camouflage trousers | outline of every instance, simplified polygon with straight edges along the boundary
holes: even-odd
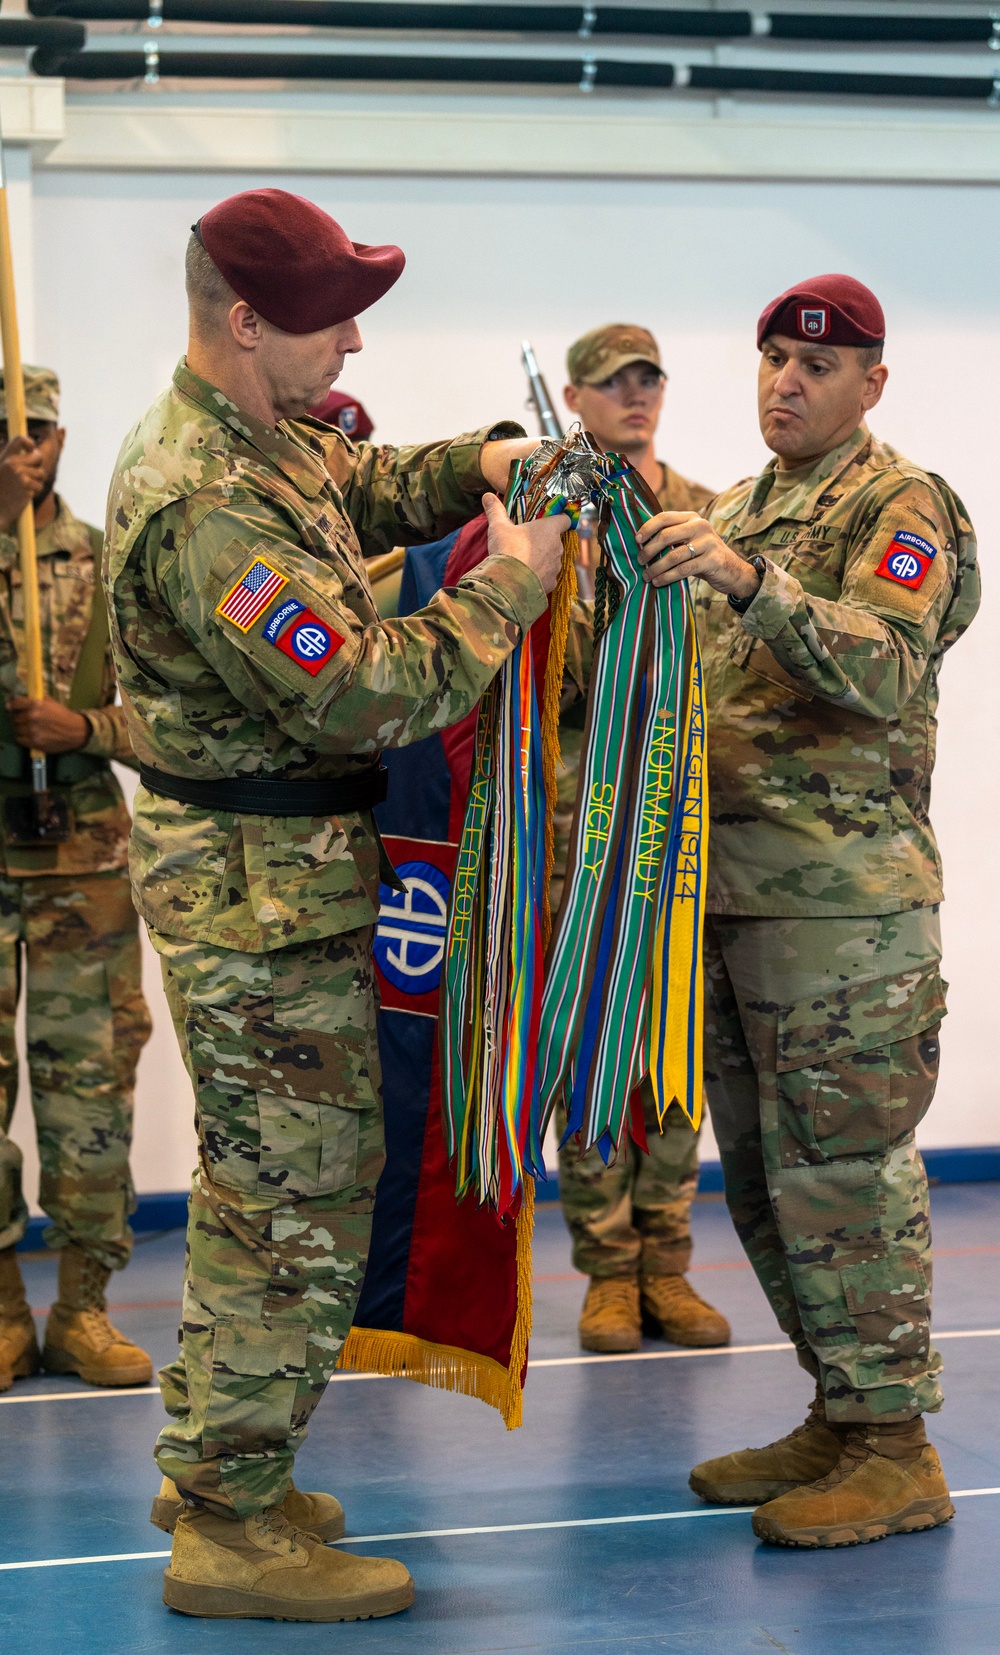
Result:
[[[199,1157],[190,1200],[180,1354],[158,1377],[169,1420],[157,1441],[156,1462],[188,1498],[226,1515],[249,1516],[282,1500],[291,1479],[293,1460],[349,1331],[366,1268],[375,1188],[385,1158],[370,927],[256,956],[150,934],[162,964],[168,1000],[195,1089]]]
[[[642,1088],[648,1155],[626,1139],[616,1161],[608,1167],[595,1147],[582,1157],[572,1139],[559,1149],[559,1193],[563,1214],[571,1236],[573,1267],[591,1277],[683,1274],[689,1267],[691,1255],[690,1212],[698,1181],[698,1136],[677,1104],[668,1109],[661,1134],[648,1080]],[[566,1125],[565,1109],[557,1110],[556,1129],[561,1141]]]
[[[135,1072],[140,1052],[150,1033],[150,1017],[142,995],[138,925],[126,871],[77,876],[44,875],[25,879],[0,878],[0,1250],[18,1243],[24,1236],[29,1216],[21,1185],[22,1154],[8,1134],[19,1084],[15,1020],[22,978],[25,982],[27,1058],[40,1161],[40,1205],[52,1221],[43,1238],[52,1249],[75,1243],[106,1268],[121,1269],[129,1259],[133,1239],[127,1219],[136,1206],[129,1169]]]
[[[938,911],[930,908],[875,918],[709,918],[706,928],[706,1086],[723,1165],[727,1202],[742,1243],[781,1326],[795,1343],[801,1363],[824,1387],[827,1417],[836,1422],[899,1422],[941,1406],[940,1359],[930,1342],[931,1246],[927,1177],[913,1136],[933,1097],[939,1062],[939,1025],[944,1012]]]

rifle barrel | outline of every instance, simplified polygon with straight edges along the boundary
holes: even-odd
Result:
[[[522,363],[528,379],[531,400],[538,418],[542,436],[561,439],[565,433],[559,421],[545,380],[539,368],[532,346],[528,340],[522,340]]]

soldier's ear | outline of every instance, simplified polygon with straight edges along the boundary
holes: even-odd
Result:
[[[263,337],[264,325],[263,320],[249,304],[239,299],[231,308],[227,318],[230,332],[238,345],[244,350],[254,350],[258,348]]]
[[[883,363],[878,363],[870,366],[866,373],[863,396],[863,406],[865,413],[875,406],[881,399],[888,377],[888,367]]]

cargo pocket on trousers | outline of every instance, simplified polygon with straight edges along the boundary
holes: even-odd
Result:
[[[261,1454],[283,1448],[289,1437],[297,1387],[307,1373],[308,1323],[270,1327],[260,1320],[233,1317],[216,1324],[213,1342],[212,1377],[204,1431],[204,1450],[208,1458],[232,1454]]]
[[[895,1247],[881,1256],[840,1268],[841,1285],[858,1341],[855,1377],[860,1388],[879,1381],[889,1372],[903,1379],[926,1369],[930,1345],[930,1291],[922,1261],[915,1255]]]
[[[776,1059],[781,1166],[818,1164],[843,1156],[883,1156],[891,1145],[915,1130],[933,1098],[939,1063],[939,1026],[945,1010],[945,988],[937,969],[897,979],[857,984],[780,1009]]]
[[[335,1193],[356,1182],[359,1140],[359,1111],[332,1104],[257,1092],[257,1103],[260,1127],[259,1192],[282,1195],[284,1202]]]
[[[308,1029],[285,1029],[258,1015],[234,1030],[233,1020],[208,1009],[187,1017],[186,1030],[192,1065],[197,1077],[198,1104],[206,1168],[214,1184],[287,1203],[338,1192],[356,1181],[360,1133],[359,1114],[376,1104],[368,1079],[368,1045],[364,1031],[348,1029],[333,1036]]]

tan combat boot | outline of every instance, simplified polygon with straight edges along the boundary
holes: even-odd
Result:
[[[14,1246],[0,1251],[0,1392],[10,1389],[15,1379],[30,1376],[39,1371],[41,1360],[34,1324],[26,1299],[23,1282],[17,1262]]]
[[[803,1485],[812,1484],[832,1471],[840,1458],[844,1439],[826,1424],[823,1396],[817,1391],[804,1422],[784,1438],[762,1448],[749,1448],[696,1465],[689,1478],[689,1485],[694,1492],[714,1505],[752,1505],[772,1501]]]
[[[927,1443],[922,1418],[899,1426],[860,1426],[842,1434],[842,1451],[836,1467],[812,1485],[798,1488],[766,1503],[753,1514],[752,1526],[759,1538],[771,1544],[803,1548],[850,1546],[943,1525],[955,1514],[937,1451]]]
[[[731,1329],[725,1317],[700,1297],[683,1274],[643,1276],[641,1280],[641,1306],[644,1330],[647,1334],[681,1346],[697,1348],[725,1346],[730,1341]]]
[[[277,1507],[243,1520],[232,1520],[187,1507],[177,1518],[170,1564],[164,1575],[164,1603],[185,1614],[215,1618],[264,1618],[300,1621],[347,1621],[388,1616],[409,1607],[414,1598],[414,1583],[404,1565],[392,1559],[361,1557],[325,1548],[315,1537],[289,1525]]]
[[[48,1315],[42,1359],[45,1369],[56,1374],[75,1373],[90,1384],[105,1387],[127,1386],[150,1383],[153,1371],[150,1357],[111,1324],[106,1313],[105,1288],[111,1272],[72,1243],[59,1252],[59,1294]]]
[[[305,1493],[296,1489],[293,1483],[283,1501],[276,1508],[290,1525],[314,1536],[325,1544],[342,1538],[345,1532],[345,1518],[342,1506],[334,1497],[323,1493]],[[153,1501],[150,1522],[163,1531],[172,1534],[185,1504],[174,1482],[168,1478],[163,1478],[159,1493]]]
[[[639,1349],[641,1341],[641,1326],[638,1282],[633,1277],[592,1278],[585,1300],[579,1323],[580,1346],[585,1350],[608,1353],[629,1352]]]

